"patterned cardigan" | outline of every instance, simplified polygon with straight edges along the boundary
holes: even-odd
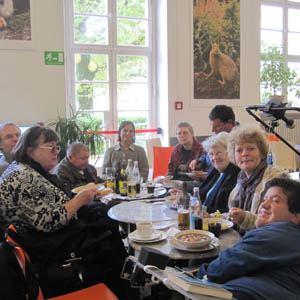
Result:
[[[62,190],[55,186],[31,167],[25,164],[13,162],[6,170],[0,180],[0,218],[3,223],[2,226],[7,226],[12,223],[16,224],[18,229],[34,229],[45,232],[52,232],[61,228],[68,223],[67,211],[64,205],[70,199]]]

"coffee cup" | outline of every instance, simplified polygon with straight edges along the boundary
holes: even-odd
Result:
[[[144,222],[140,222],[136,223],[136,226],[138,234],[141,238],[147,238],[151,237],[151,236],[153,232],[153,227],[152,223],[147,221],[142,221]]]

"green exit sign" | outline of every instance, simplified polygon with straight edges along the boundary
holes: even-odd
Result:
[[[64,65],[64,52],[50,51],[44,51],[44,61],[45,65]]]

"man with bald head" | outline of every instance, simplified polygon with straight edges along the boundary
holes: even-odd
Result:
[[[20,129],[15,123],[11,122],[7,122],[0,125],[0,149],[2,153],[2,157],[0,159],[0,177],[2,174],[12,161],[12,159],[11,154],[17,143],[21,135],[21,131]]]
[[[98,183],[102,180],[98,176],[95,167],[89,164],[89,159],[90,153],[86,145],[80,142],[74,142],[68,147],[67,151],[66,156],[56,167],[53,174],[56,174],[61,182],[69,189],[71,190],[76,187],[84,185],[91,182]]]

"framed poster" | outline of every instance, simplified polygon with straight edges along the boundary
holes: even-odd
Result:
[[[33,48],[33,13],[32,6],[33,0],[4,0],[0,2],[0,49],[28,49]]]
[[[194,103],[204,99],[206,101],[219,99],[230,100],[240,99],[240,0],[193,0],[193,93]]]

